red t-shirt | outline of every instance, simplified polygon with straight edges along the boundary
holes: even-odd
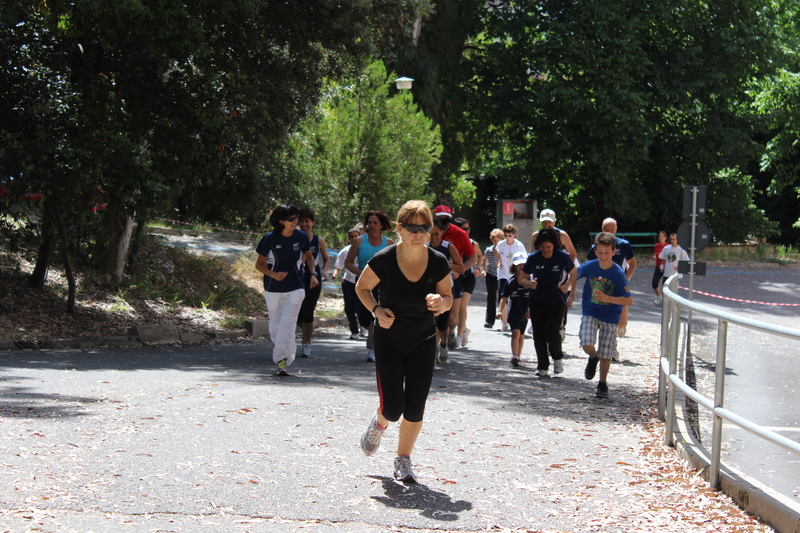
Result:
[[[466,232],[454,224],[451,223],[446,232],[442,234],[442,239],[452,243],[461,255],[463,260],[475,254],[475,251],[470,238]]]
[[[661,244],[656,242],[655,246],[656,268],[660,268],[660,266],[665,262],[659,258],[659,256],[664,247],[668,246],[670,244],[668,243]]]

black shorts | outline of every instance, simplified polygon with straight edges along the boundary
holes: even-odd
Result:
[[[453,292],[453,299],[462,299],[464,292],[464,276],[462,275],[454,280],[453,281],[452,294]]]
[[[298,324],[307,323],[313,323],[315,309],[321,293],[322,286],[321,283],[312,289],[305,288],[305,297],[301,306],[297,321]]]
[[[475,274],[471,273],[468,275],[464,276],[464,293],[473,294],[476,284],[476,279]]]

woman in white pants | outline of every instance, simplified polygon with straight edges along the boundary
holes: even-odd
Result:
[[[256,269],[264,275],[264,294],[269,316],[269,330],[273,348],[273,360],[277,366],[276,375],[288,376],[288,368],[294,360],[296,351],[295,330],[300,309],[305,296],[305,289],[301,272],[301,264],[305,262],[311,275],[310,287],[314,289],[319,283],[317,277],[315,260],[310,250],[308,235],[297,229],[299,211],[295,206],[281,205],[270,214],[270,222],[274,229],[266,234],[259,243],[256,250],[259,255],[256,264]]]

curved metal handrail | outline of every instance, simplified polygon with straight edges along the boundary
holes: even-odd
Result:
[[[727,327],[729,323],[766,333],[800,341],[800,330],[772,324],[739,316],[729,312],[717,310],[682,297],[676,293],[678,274],[673,274],[662,287],[664,296],[661,339],[662,345],[659,369],[659,416],[666,421],[666,431],[665,440],[668,445],[673,446],[675,415],[676,388],[680,390],[714,415],[712,434],[711,464],[709,471],[709,484],[715,488],[719,488],[719,479],[723,419],[769,442],[800,455],[800,444],[784,437],[728,410],[723,407],[726,357],[727,353]],[[718,329],[715,382],[715,394],[713,399],[708,398],[690,387],[677,375],[677,365],[680,317],[680,307],[718,319]]]

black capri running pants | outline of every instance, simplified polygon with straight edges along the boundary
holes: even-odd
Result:
[[[426,403],[433,377],[436,348],[436,335],[434,327],[427,328],[421,336],[419,330],[402,330],[394,331],[382,329],[376,323],[375,332],[375,345],[376,369],[381,413],[388,420],[394,422],[402,417],[409,422],[418,422],[422,421]]]
[[[475,274],[471,272],[464,275],[464,293],[473,294],[474,289],[476,285],[476,279]]]
[[[306,286],[304,299],[299,312],[297,322],[298,324],[309,323],[314,323],[314,312],[322,290],[322,284],[320,283],[315,287],[310,289]]]

